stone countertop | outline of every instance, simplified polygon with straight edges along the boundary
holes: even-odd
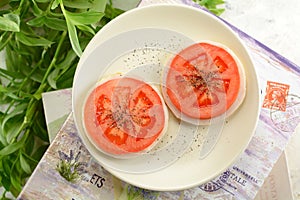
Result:
[[[299,13],[300,5],[300,1],[298,0],[283,1],[279,0],[249,0],[245,1],[239,0],[225,0],[225,11],[221,16],[221,17],[259,41],[296,64],[296,65],[300,66],[300,58],[299,54],[300,44],[300,17]],[[300,127],[299,125],[286,148],[286,155],[290,173],[291,183],[295,199],[300,199],[300,160],[299,154],[294,152],[300,152]]]

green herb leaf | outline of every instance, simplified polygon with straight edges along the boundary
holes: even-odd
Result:
[[[4,14],[3,17],[8,19],[15,23],[19,26],[20,24],[20,20],[19,15],[12,13],[7,13],[9,14]]]
[[[51,1],[52,0],[35,0],[36,2],[41,3],[47,3]]]
[[[2,180],[1,178],[1,182],[3,186],[5,189],[5,190],[10,191],[10,189],[11,183],[9,173],[8,175],[4,172],[5,173],[1,174]]]
[[[17,174],[11,174],[10,178],[12,186],[19,192],[23,189],[22,188],[20,178]]]
[[[55,42],[53,42],[41,37],[42,38],[37,38],[29,36],[26,35],[20,32],[15,34],[16,36],[16,40],[19,41],[24,44],[28,46],[42,46],[49,47]]]
[[[105,9],[106,3],[107,5],[107,0],[95,0],[91,1],[83,0],[64,0],[63,2],[66,7],[81,9],[88,9],[90,8],[94,10],[99,10],[97,11],[103,12]]]
[[[34,0],[32,0],[33,4],[32,9],[33,10],[33,14],[36,16],[42,16],[44,14],[43,10],[40,9]]]
[[[4,146],[8,145],[6,138],[4,135],[5,134],[0,134],[0,147],[3,148],[3,146]],[[1,159],[0,158],[0,160],[1,160]]]
[[[22,127],[23,120],[23,116],[21,112],[20,114],[16,115],[15,116],[10,118],[10,120],[5,123],[5,127],[3,129],[3,133],[6,137],[7,144],[11,143],[20,133],[21,129],[19,128]]]
[[[29,26],[40,27],[43,25],[44,25],[45,21],[45,16],[41,16],[37,17],[28,21],[27,23]]]
[[[58,18],[46,17],[45,18],[44,24],[48,27],[48,28],[59,31],[66,31],[67,29],[66,21]]]
[[[11,13],[3,15],[3,17],[0,16],[0,30],[6,31],[19,32],[20,30],[20,20],[18,15]]]
[[[9,42],[12,35],[11,32],[4,32],[0,37],[0,51],[2,51],[8,43]]]
[[[68,30],[68,34],[70,39],[71,45],[74,51],[77,55],[79,57],[81,57],[82,53],[82,49],[81,49],[78,37],[76,28],[74,24],[72,24],[72,23],[67,17],[66,20]]]
[[[59,6],[60,2],[59,0],[54,0],[51,6],[52,11],[53,10],[57,8]]]
[[[24,171],[25,172],[28,174],[32,173],[31,172],[31,170],[30,166],[24,157],[22,153],[20,153],[19,160],[20,158],[20,163],[21,167]]]
[[[85,25],[77,25],[76,27],[82,31],[86,33],[90,33],[91,35],[95,35],[95,30],[89,26]]]
[[[15,79],[20,79],[25,77],[20,73],[18,72],[14,72],[4,69],[0,68],[0,77],[1,75],[7,78],[8,79],[12,78]]]
[[[225,3],[225,1],[223,0],[192,0],[196,3],[206,8],[213,13],[217,15],[221,15],[224,11],[226,9],[222,8],[217,7]]]
[[[9,89],[8,88],[1,85],[0,86],[0,94],[4,96],[5,94],[8,98],[9,97],[13,100],[20,101],[18,100],[22,100],[22,98],[18,97],[15,93],[14,94],[15,90]]]
[[[48,146],[49,145],[42,144],[42,145],[37,148],[39,149],[35,149],[37,150],[33,153],[32,158],[32,159],[36,160],[37,163],[39,160],[43,155],[46,150],[47,150]]]
[[[47,80],[49,84],[53,89],[57,89],[56,82],[57,77],[59,73],[59,71],[60,70],[56,69],[52,71],[47,78]]]
[[[104,13],[95,11],[90,11],[78,13],[68,12],[70,11],[65,10],[65,17],[69,19],[72,24],[77,25],[87,25],[95,23],[100,21],[100,20],[104,15]]]
[[[21,138],[22,139],[14,143],[12,143],[6,146],[2,149],[0,151],[0,157],[2,156],[6,156],[13,153],[18,150],[23,146],[26,139],[26,137],[24,136]]]
[[[76,61],[77,56],[73,50],[69,50],[66,55],[64,59],[61,61],[63,62],[61,62],[55,66],[58,69],[70,68],[68,67],[71,66],[73,62],[77,62]]]
[[[75,64],[71,66],[70,67],[66,72],[61,75],[57,81],[57,85],[58,89],[66,88],[70,88],[72,85],[75,72],[76,68],[76,64]]]

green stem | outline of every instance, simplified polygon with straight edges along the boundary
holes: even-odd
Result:
[[[5,117],[13,106],[14,106],[15,100],[12,100],[9,104],[4,113],[4,115]]]
[[[4,32],[1,37],[2,37],[2,39],[6,37],[7,34],[9,34],[8,38],[4,41],[0,47],[0,50],[3,50],[8,43],[10,40],[11,42],[11,40],[13,33],[11,32]]]
[[[60,40],[57,47],[53,58],[44,76],[42,80],[41,85],[47,81],[47,78],[49,74],[52,70],[52,69],[55,65],[55,63],[60,52],[61,47],[63,43],[63,42],[65,39],[67,33],[68,32],[64,31],[61,36]]]
[[[41,59],[37,64],[30,72],[22,81],[22,82],[19,88],[18,87],[17,95],[20,96],[20,93],[24,86],[30,78],[30,77],[38,68],[43,61],[43,59]]]
[[[27,2],[27,0],[21,0],[20,4],[18,8],[15,13],[19,15],[22,13],[22,10],[24,6]]]
[[[43,78],[39,87],[36,91],[34,95],[37,100],[39,100],[41,97],[41,95],[44,91],[45,93],[45,88],[46,88],[48,84],[45,82],[47,82],[47,78],[55,65],[56,61],[57,61],[57,57],[58,57],[63,43],[65,39],[67,33],[65,30],[62,34],[59,42],[54,55],[48,68],[47,69],[46,73],[44,74]]]
[[[11,143],[14,143],[22,132],[28,127],[29,123],[32,123],[33,120],[32,119],[34,115],[36,112],[37,102],[38,104],[37,100],[33,99],[32,98],[28,104],[28,110],[27,108],[26,113],[25,115],[22,123],[18,130],[17,134],[16,135],[11,141]],[[28,130],[27,128],[26,133]]]
[[[22,153],[27,159],[36,164],[38,164],[39,161],[35,159],[29,155],[25,152],[22,152]]]

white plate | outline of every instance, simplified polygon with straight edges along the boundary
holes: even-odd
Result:
[[[204,11],[191,7],[179,5],[155,5],[131,10],[112,21],[99,31],[89,44],[79,62],[74,79],[73,90],[73,109],[75,122],[82,140],[90,152],[101,165],[115,176],[127,182],[140,187],[155,190],[164,191],[181,190],[202,184],[210,180],[226,170],[246,148],[254,132],[257,123],[259,112],[259,93],[257,77],[251,60],[244,45],[233,31],[219,19]],[[190,42],[204,40],[210,40],[224,44],[234,51],[244,65],[247,79],[247,93],[244,102],[237,112],[227,119],[221,135],[216,145],[209,155],[203,159],[199,159],[198,146],[202,132],[198,134],[196,143],[191,136],[196,137],[192,134],[188,134],[186,141],[192,143],[192,147],[179,158],[174,157],[166,162],[155,162],[155,160],[166,160],[167,155],[161,154],[157,157],[152,157],[152,162],[142,162],[143,156],[134,161],[128,160],[122,161],[114,159],[99,152],[85,135],[81,118],[83,101],[86,94],[94,84],[106,74],[114,73],[119,70],[127,73],[129,68],[117,67],[121,63],[125,64],[124,58],[130,57],[132,49],[143,47],[144,48],[155,40],[162,46],[167,45],[169,50],[170,40],[163,37],[169,38],[168,33],[177,36],[175,42],[184,45],[175,47],[181,49]],[[151,31],[157,32],[161,31],[166,33],[161,37],[151,33]],[[179,127],[184,129],[185,124],[181,123]],[[140,31],[146,33],[138,37]],[[147,70],[152,67],[146,64]],[[191,127],[186,127],[186,131]],[[145,170],[140,170],[146,166]],[[170,125],[171,129],[175,127]],[[209,128],[205,131],[209,132]]]

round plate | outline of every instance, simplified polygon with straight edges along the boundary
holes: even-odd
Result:
[[[89,151],[104,168],[117,177],[131,184],[148,189],[162,191],[170,191],[186,189],[202,184],[212,179],[227,169],[246,148],[254,132],[258,120],[259,110],[259,91],[257,77],[250,57],[245,47],[236,34],[224,23],[216,17],[202,10],[182,5],[156,5],[130,10],[113,20],[98,32],[96,36],[91,40],[79,62],[74,79],[72,99],[74,119],[80,136]],[[183,131],[178,131],[179,136],[185,133],[188,147],[166,162],[156,162],[160,160],[166,160],[166,155],[160,153],[150,162],[143,162],[143,166],[139,166],[146,155],[142,155],[136,160],[117,160],[100,152],[87,137],[84,131],[82,119],[82,109],[85,97],[92,87],[101,79],[106,77],[110,74],[127,73],[130,69],[126,67],[126,59],[132,58],[132,52],[138,49],[141,53],[155,42],[159,45],[159,49],[166,49],[169,55],[193,41],[209,40],[221,43],[233,50],[244,66],[246,75],[246,96],[242,105],[231,117],[227,119],[217,143],[208,156],[203,159],[199,159],[198,151],[190,150],[196,147],[194,140],[201,140],[200,136],[194,133],[188,134],[195,130],[185,126],[184,122],[179,124]],[[142,64],[135,60],[134,64],[142,65],[151,72],[153,65],[148,63]],[[142,73],[135,73],[134,76],[147,76]],[[170,129],[178,129],[171,122]],[[170,43],[175,44],[175,49],[170,47]],[[167,34],[176,35],[173,39]],[[155,53],[155,57],[162,56]],[[152,60],[149,56],[145,59]],[[180,142],[176,147],[181,146]]]

